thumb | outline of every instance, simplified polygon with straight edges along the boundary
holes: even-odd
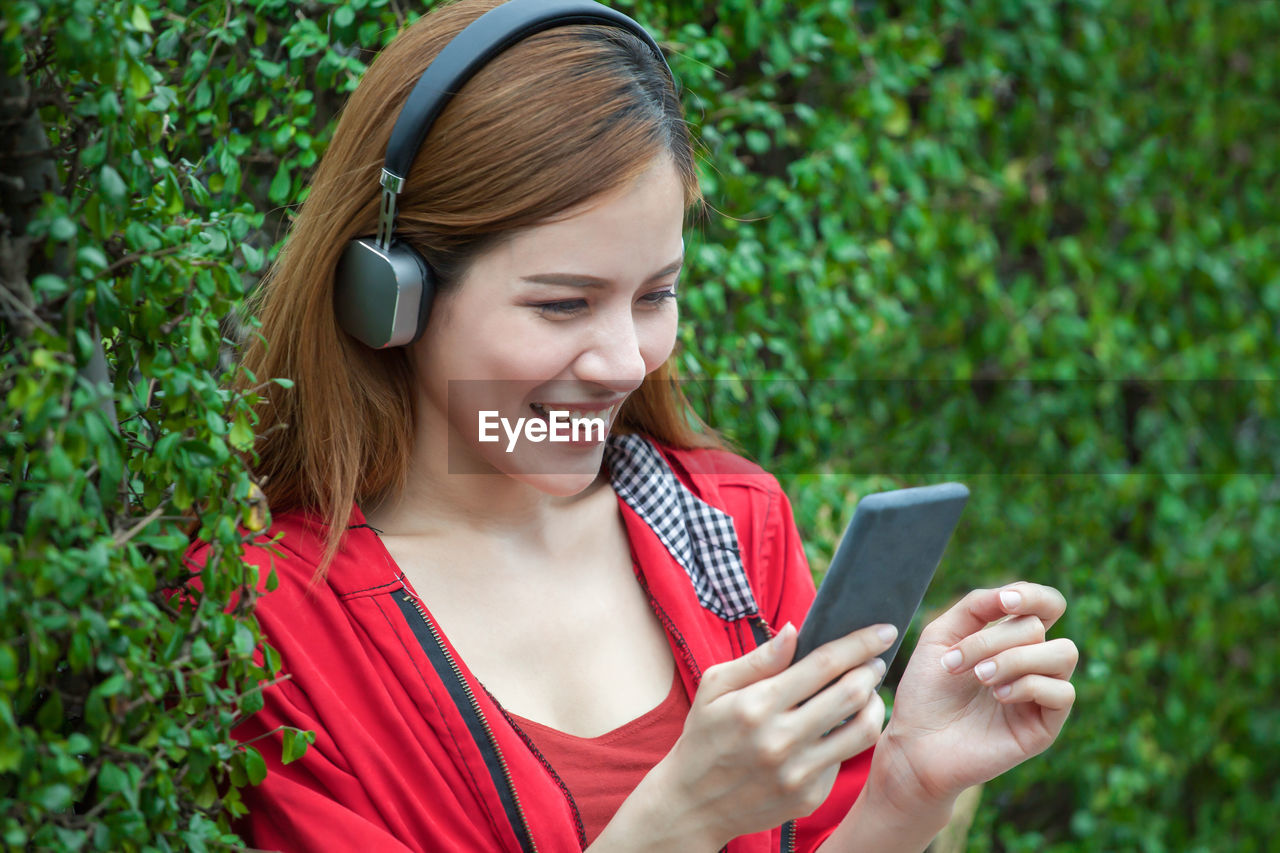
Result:
[[[797,629],[788,621],[771,640],[738,658],[709,668],[704,674],[700,694],[706,690],[706,700],[714,699],[780,673],[790,665],[796,649]]]

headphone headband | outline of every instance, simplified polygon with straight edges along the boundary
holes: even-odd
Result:
[[[630,17],[591,0],[510,0],[479,17],[448,43],[428,67],[413,89],[394,126],[387,149],[384,171],[401,180],[405,178],[434,121],[469,78],[494,57],[519,41],[544,30],[573,24],[601,24],[624,29],[642,39],[671,74],[660,48],[649,34]]]

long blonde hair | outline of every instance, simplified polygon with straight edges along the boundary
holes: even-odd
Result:
[[[291,379],[295,387],[276,390],[258,406],[259,460],[255,468],[273,512],[306,507],[329,525],[325,565],[337,549],[355,503],[372,502],[403,487],[414,438],[413,376],[406,349],[372,350],[340,329],[333,307],[333,271],[347,241],[376,231],[380,172],[392,126],[417,79],[446,43],[498,0],[463,0],[434,10],[400,34],[372,64],[346,106],[283,249],[255,302],[261,333],[248,345],[244,361],[254,377]],[[536,224],[634,180],[660,153],[669,153],[682,179],[687,207],[701,201],[692,149],[676,93],[663,65],[640,39],[616,28],[574,24],[527,37],[482,68],[446,106],[417,156],[399,201],[395,232],[425,256],[445,288],[455,284],[471,259],[513,230]],[[634,393],[618,416],[617,431],[641,431],[677,447],[719,445],[713,432],[696,430],[670,360]]]

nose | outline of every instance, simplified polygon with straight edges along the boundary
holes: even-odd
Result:
[[[620,393],[627,393],[639,387],[648,371],[635,318],[628,311],[604,318],[593,329],[585,347],[576,362],[575,369],[578,378],[600,385]]]

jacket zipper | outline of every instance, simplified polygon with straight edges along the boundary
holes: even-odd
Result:
[[[505,782],[510,792],[514,805],[532,852],[537,853],[538,849],[521,804],[509,767],[490,726],[481,709],[475,694],[433,622],[415,597],[406,591],[403,596],[404,601],[411,604],[421,617],[429,632],[458,681],[496,756]]]
[[[701,672],[685,642],[683,637],[656,600],[633,555],[633,566],[637,578],[649,601],[651,608],[665,628],[675,640],[688,665],[695,675],[695,684],[701,681]],[[794,821],[788,821],[781,826],[779,850],[783,853],[796,853],[796,826]],[[758,645],[766,642],[773,636],[773,632],[766,621],[757,613],[750,623],[754,638]]]
[[[781,850],[785,853],[795,853],[796,849],[796,826],[794,821],[789,821],[784,823],[781,829]]]
[[[768,622],[757,612],[750,617],[750,625],[757,647],[769,641],[775,634]],[[796,853],[796,826],[794,820],[785,822],[781,827],[779,850],[783,853]]]

